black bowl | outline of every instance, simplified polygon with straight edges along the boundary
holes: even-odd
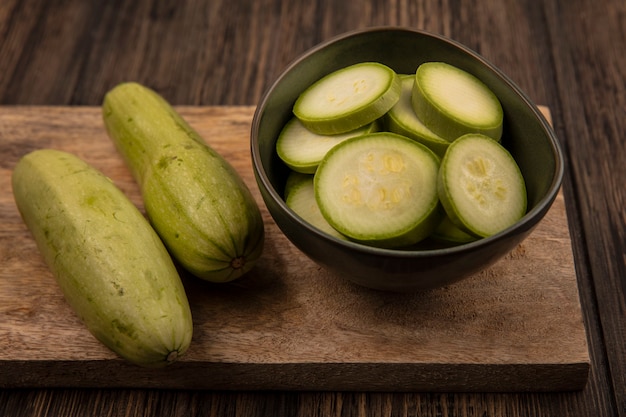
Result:
[[[343,277],[363,286],[381,290],[402,291],[435,288],[453,283],[486,268],[515,248],[534,228],[545,215],[559,192],[563,175],[563,157],[557,140],[549,124],[535,105],[507,76],[472,50],[454,41],[438,35],[412,29],[383,27],[355,31],[334,38],[311,49],[290,64],[264,95],[255,111],[251,132],[251,148],[253,168],[264,202],[277,225],[290,241],[313,261]],[[308,86],[329,73],[352,64],[366,61],[382,62],[400,73],[413,73],[421,63],[429,61],[443,61],[469,72],[481,79],[500,99],[504,112],[504,128],[502,143],[515,158],[525,179],[528,197],[528,210],[526,215],[514,225],[494,236],[454,247],[407,250],[381,249],[335,238],[311,226],[288,208],[283,199],[283,191],[289,170],[276,155],[275,145],[279,132],[292,115],[292,107],[299,94]]]

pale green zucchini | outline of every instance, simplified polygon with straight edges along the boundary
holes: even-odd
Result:
[[[303,124],[309,130],[319,134],[330,135],[345,133],[369,124],[381,117],[398,101],[401,91],[400,79],[393,69],[380,63],[374,62],[364,62],[355,64],[330,73],[313,84],[300,94],[293,107],[293,113]]]
[[[65,152],[46,149],[35,151],[23,157],[15,167],[12,177],[12,184],[15,201],[25,223],[33,235],[43,257],[53,273],[67,301],[93,335],[105,345],[122,357],[136,364],[154,367],[167,365],[186,352],[192,337],[192,317],[185,291],[173,261],[159,238],[143,215],[109,179],[77,157]]]
[[[432,238],[437,241],[454,245],[472,242],[478,239],[478,238],[467,233],[455,225],[447,215],[446,215],[431,235]]]
[[[409,138],[389,132],[382,132],[355,137],[340,143],[330,150],[320,165],[314,177],[315,197],[322,215],[333,228],[354,241],[373,246],[392,248],[413,245],[430,235],[441,219],[442,212],[437,195],[437,178],[440,160],[428,147]]]
[[[415,112],[423,124],[438,135],[451,142],[467,133],[479,133],[488,136],[497,141],[501,138],[503,127],[503,108],[498,98],[483,82],[473,75],[459,68],[443,62],[427,62],[420,65],[416,71],[412,97],[412,103]]]
[[[329,224],[323,216],[316,201],[314,187],[314,176],[310,174],[305,174],[293,171],[288,176],[285,188],[285,201],[288,207],[290,208],[298,215],[312,226],[330,235],[339,239],[345,240],[346,238]]]
[[[438,176],[438,196],[451,222],[465,232],[479,238],[493,235],[513,225],[525,215],[527,207],[527,198],[525,182],[519,167],[511,154],[500,144],[491,138],[481,134],[468,134],[459,138],[451,144],[442,161]]]
[[[294,171],[306,174],[313,174],[328,151],[337,144],[352,137],[358,136],[378,131],[380,123],[376,121],[355,130],[341,134],[331,135],[320,135],[309,130],[302,124],[298,118],[293,117],[283,128],[277,140],[276,145],[277,154],[286,165]]]
[[[427,146],[441,158],[445,154],[450,142],[436,134],[423,124],[415,112],[412,103],[413,86],[415,77],[411,75],[401,75],[402,91],[399,101],[389,111],[384,117],[389,131],[395,133],[411,138]]]
[[[106,94],[103,105],[103,118],[108,133],[128,165],[140,187],[147,215],[172,255],[183,267],[197,277],[214,282],[226,282],[238,278],[250,270],[262,253],[264,238],[264,226],[258,205],[246,185],[228,162],[208,145],[190,125],[157,93],[137,83],[122,83]]]

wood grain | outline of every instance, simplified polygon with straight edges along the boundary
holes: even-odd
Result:
[[[590,260],[588,275],[590,280],[589,287],[583,289],[582,295],[588,294],[597,300],[597,309],[600,319],[596,325],[601,329],[602,344],[606,346],[609,371],[608,382],[615,390],[615,415],[626,416],[626,185],[626,140],[626,56],[624,50],[626,2],[616,2],[601,8],[588,3],[584,13],[576,14],[566,7],[559,10],[564,22],[576,20],[580,30],[569,32],[558,25],[551,28],[554,37],[564,40],[567,48],[554,48],[557,70],[564,79],[573,79],[578,81],[559,86],[563,102],[568,103],[563,112],[564,148],[570,162],[573,179],[572,189],[579,206],[581,230],[585,256]]]
[[[0,105],[100,105],[104,92],[120,80],[137,80],[155,88],[176,104],[203,105],[252,105],[291,60],[319,42],[346,31],[374,25],[400,25],[444,34],[478,51],[506,73],[536,102],[547,104],[553,111],[556,132],[564,148],[566,163],[564,191],[584,320],[587,328],[591,363],[589,381],[583,392],[510,394],[473,393],[249,392],[142,390],[0,389],[0,415],[17,417],[80,416],[288,416],[551,416],[626,416],[626,260],[626,220],[624,212],[626,169],[624,71],[626,65],[624,20],[626,4],[623,0],[462,0],[426,0],[318,1],[164,0],[90,0],[1,0],[0,5]]]
[[[313,264],[286,240],[265,209],[253,177],[249,153],[249,130],[254,107],[178,107],[183,115],[213,147],[231,162],[253,191],[263,211],[267,231],[266,250],[260,263],[246,278],[227,285],[213,285],[185,275],[184,279],[194,317],[194,339],[185,359],[165,370],[147,370],[128,364],[99,344],[87,331],[66,304],[17,212],[10,191],[10,171],[20,156],[36,148],[49,147],[71,151],[105,173],[141,208],[138,190],[102,127],[99,107],[8,107],[1,107],[0,122],[2,161],[0,167],[0,260],[4,266],[0,272],[0,387],[123,387],[248,390],[421,391],[546,391],[582,389],[587,380],[589,361],[563,196],[559,196],[546,218],[528,239],[493,267],[453,286],[414,294],[388,294],[357,287]]]

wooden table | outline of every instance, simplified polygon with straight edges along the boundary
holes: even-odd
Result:
[[[417,390],[408,392],[301,390],[176,390],[114,387],[98,388],[65,387],[7,388],[0,391],[0,415],[13,416],[173,416],[210,415],[229,416],[310,415],[535,416],[626,416],[626,193],[624,188],[626,152],[623,139],[626,132],[626,60],[624,56],[626,4],[619,0],[536,1],[410,2],[397,0],[364,2],[193,1],[41,2],[30,0],[5,0],[0,3],[0,106],[99,106],[104,93],[119,81],[136,80],[154,88],[177,106],[253,106],[288,63],[310,47],[337,34],[365,26],[394,25],[419,28],[449,36],[479,52],[510,76],[536,103],[550,107],[554,125],[565,151],[566,169],[563,191],[583,320],[586,329],[591,368],[586,385],[580,390],[561,392],[466,393]],[[8,263],[7,253],[0,253],[0,264]]]

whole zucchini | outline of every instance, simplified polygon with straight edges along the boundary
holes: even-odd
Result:
[[[264,241],[264,227],[259,208],[248,188],[230,164],[207,144],[191,126],[155,91],[136,83],[122,83],[106,94],[103,104],[103,119],[108,133],[126,162],[140,187],[146,212],[153,226],[175,259],[193,275],[212,282],[226,282],[238,278],[251,269],[261,254]]]
[[[165,247],[144,216],[107,177],[74,155],[51,149],[41,149],[21,157],[12,174],[12,188],[17,207],[47,264],[53,272],[66,300],[94,336],[109,348],[127,360],[140,365],[154,367],[165,365],[172,362],[185,353],[190,343],[193,330],[191,312],[183,285],[173,262]]]

